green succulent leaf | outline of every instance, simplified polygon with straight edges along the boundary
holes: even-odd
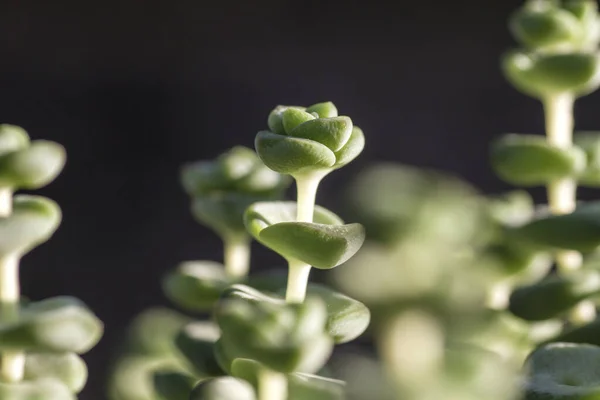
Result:
[[[297,137],[285,136],[266,131],[262,131],[257,134],[255,141],[255,147],[259,156],[266,166],[277,172],[291,175],[304,173],[317,170],[327,170],[334,166],[336,162],[336,157],[333,151],[326,146],[316,141]]]
[[[517,11],[510,20],[510,28],[516,39],[526,46],[533,49],[540,48],[548,48],[572,45],[578,41],[581,37],[583,28],[577,17],[569,11],[554,7],[546,7],[534,9],[531,7],[526,7]]]
[[[254,390],[250,384],[240,379],[232,377],[221,377],[217,378],[211,378],[200,382],[193,390],[189,398],[191,400],[256,400],[256,396]]]
[[[586,162],[585,153],[578,147],[563,149],[553,146],[547,142],[546,137],[535,135],[521,135],[511,134],[502,137],[494,143],[491,153],[491,163],[497,174],[504,180],[512,184],[529,186],[536,185],[543,185],[553,180],[564,178],[578,174],[584,170]]]
[[[570,328],[559,334],[547,341],[549,343],[556,342],[582,343],[600,346],[600,318],[583,325]]]
[[[280,105],[271,111],[268,117],[268,126],[270,131],[276,134],[285,135],[286,133],[283,123],[283,114],[286,110],[291,108],[303,111],[306,109],[300,106],[290,106]]]
[[[85,362],[77,355],[73,353],[27,353],[24,370],[24,379],[28,381],[33,381],[43,379],[54,379],[62,383],[69,388],[72,393],[79,393],[83,388],[87,380],[88,372]]]
[[[154,386],[160,400],[188,400],[191,392],[197,382],[197,379],[187,374],[177,371],[159,370],[154,372],[153,377]]]
[[[56,297],[38,302],[30,303],[23,308],[17,321],[0,321],[0,349],[7,350],[23,350],[37,352],[64,352],[85,353],[97,344],[103,332],[103,324],[81,301],[70,297]]]
[[[293,400],[341,400],[345,399],[345,382],[336,379],[332,379],[310,374],[294,373],[289,376],[288,391],[289,389],[289,398]]]
[[[215,343],[221,335],[219,329],[214,323],[207,321],[196,321],[186,325],[176,337],[175,343],[182,355],[194,369],[197,374],[204,377],[225,375],[223,371],[220,367],[215,357]]]
[[[0,217],[0,254],[2,256],[13,253],[17,253],[21,254],[26,252],[49,239],[59,225],[62,217],[60,208],[54,201],[40,196],[22,195],[18,195],[13,197],[13,210],[10,216]]]
[[[176,352],[175,339],[183,327],[191,321],[190,318],[176,311],[167,308],[159,307],[154,307],[145,310],[136,316],[129,326],[127,338],[127,351],[134,354],[143,355],[161,358],[172,358]]]
[[[29,137],[26,131],[22,128],[18,126],[5,124],[0,124],[0,155],[22,150],[28,147],[30,143]]]
[[[527,53],[514,51],[506,55],[503,59],[503,67],[505,75],[514,86],[525,94],[541,99],[568,92],[581,96],[594,91],[600,83],[600,59],[598,54],[585,52],[579,53],[539,54]]]
[[[30,146],[24,149],[0,155],[0,187],[6,187],[30,189],[36,189],[46,185],[55,179],[62,170],[66,161],[66,154],[65,150],[61,145],[48,141],[39,140],[32,142]]]
[[[166,296],[174,303],[187,310],[194,311],[205,311],[211,309],[218,299],[224,289],[231,283],[225,273],[223,265],[210,261],[188,261],[180,264],[176,270],[168,273],[163,281],[163,290]]]
[[[338,111],[334,103],[330,102],[324,102],[320,103],[317,103],[310,106],[304,110],[308,113],[316,113],[319,118],[332,118],[338,116]]]
[[[231,363],[237,358],[246,358],[256,360],[270,369],[285,373],[296,372],[313,372],[319,370],[324,364],[332,349],[332,341],[325,332],[327,319],[326,306],[320,299],[311,298],[300,304],[288,304],[275,298],[271,298],[243,285],[236,286],[224,294],[216,309],[215,315],[222,333],[216,348],[217,358],[221,364],[224,361],[227,370],[231,368]]]
[[[565,343],[554,343],[542,347],[532,353],[526,363],[526,369],[529,371],[525,386],[526,400],[541,400],[545,399],[552,400],[589,400],[600,398],[600,348],[592,345]]]
[[[359,224],[351,224],[343,225],[341,220],[332,213],[320,207],[315,207],[314,223],[295,222],[296,203],[291,202],[259,202],[249,207],[245,214],[245,223],[248,230],[257,240],[286,258],[300,260],[317,268],[326,269],[332,268],[343,263],[358,251],[364,241],[365,235],[364,228]]]
[[[530,222],[522,226],[510,229],[509,233],[516,240],[520,240],[534,245],[551,248],[570,249],[585,252],[589,252],[595,250],[600,244],[600,202],[590,202],[580,206],[571,214],[552,216],[544,216]]]
[[[586,165],[585,169],[578,177],[578,183],[585,186],[598,187],[600,186],[600,132],[576,132],[573,138],[574,144],[582,149],[586,155]]]
[[[538,283],[518,288],[511,294],[509,308],[511,312],[521,318],[532,321],[544,320],[556,317],[566,312],[584,299],[596,294],[600,293],[600,274],[596,271],[588,271],[582,270],[571,273],[567,276],[551,276]]]
[[[305,122],[316,119],[314,116],[308,112],[295,108],[287,108],[282,114],[282,120],[284,128],[286,134],[290,134],[291,131],[299,125],[303,124]]]
[[[191,205],[192,214],[198,222],[209,227],[223,237],[232,236],[242,237],[246,235],[243,223],[243,217],[245,209],[251,204],[257,201],[264,200],[263,197],[250,196],[234,193],[217,193],[215,194],[193,198]]]
[[[306,139],[317,142],[326,146],[333,152],[341,150],[348,141],[352,133],[353,127],[352,120],[346,116],[327,118],[320,118],[307,121],[297,126],[289,132],[289,136]]]
[[[40,380],[11,383],[0,382],[0,398],[4,400],[76,400],[76,396],[72,394],[68,387],[59,381],[52,379],[40,379]]]
[[[329,335],[334,339],[335,343],[340,344],[354,340],[366,330],[370,322],[370,313],[368,308],[362,303],[347,296],[332,290],[323,285],[313,284],[309,284],[307,291],[308,296],[314,295],[321,299],[326,305],[328,318],[326,328]]]
[[[365,144],[365,139],[363,131],[358,127],[354,126],[351,133],[350,137],[344,146],[339,150],[335,152],[336,160],[335,168],[340,168],[346,165],[356,158],[360,154],[364,148]]]

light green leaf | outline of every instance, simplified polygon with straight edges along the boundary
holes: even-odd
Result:
[[[0,398],[4,400],[76,400],[76,396],[70,392],[67,386],[56,380],[52,379],[41,379],[34,381],[25,381],[14,383],[10,383],[0,382]]]
[[[36,189],[48,184],[56,178],[62,170],[66,161],[66,152],[62,145],[48,141],[38,140],[31,143],[29,147],[21,150],[5,154],[0,156],[0,187],[9,187],[29,189]]]
[[[364,241],[365,236],[364,229],[361,224],[352,224],[342,225],[340,220],[334,214],[319,207],[315,208],[314,223],[290,222],[295,220],[295,203],[287,202],[263,202],[253,204],[245,213],[245,224],[249,231],[257,240],[286,258],[297,259],[318,268],[327,269],[332,268],[343,263],[358,251]]]
[[[362,151],[365,145],[365,140],[363,131],[358,127],[354,126],[352,130],[352,134],[344,146],[339,150],[335,152],[336,160],[335,168],[340,168],[345,165],[346,165],[356,158]]]
[[[320,143],[328,147],[331,151],[336,152],[342,149],[349,140],[353,130],[353,126],[352,121],[349,117],[341,116],[342,117],[324,118],[309,120],[295,127],[293,130],[289,131],[289,135],[293,137],[306,139]]]
[[[176,353],[175,340],[180,331],[187,323],[191,322],[190,318],[174,310],[162,307],[148,308],[136,316],[129,326],[127,342],[128,347],[127,351],[137,354],[160,357],[172,357]]]
[[[292,106],[280,105],[273,109],[270,113],[268,117],[268,126],[270,131],[276,134],[281,135],[285,135],[286,133],[283,124],[283,119],[282,115],[287,109],[292,108],[300,110],[305,110],[305,108],[300,106]]]
[[[19,195],[13,197],[13,209],[11,215],[4,217],[0,217],[0,255],[6,255],[12,253],[24,253],[49,239],[59,225],[62,217],[60,208],[54,201],[40,196]]]
[[[309,113],[299,109],[293,108],[287,108],[282,114],[282,120],[285,132],[288,134],[295,128],[299,125],[307,121],[314,120],[316,117]]]
[[[211,378],[200,382],[194,389],[189,399],[192,400],[256,400],[256,396],[254,390],[250,384],[240,379],[232,377],[221,377],[217,378]]]
[[[27,353],[24,371],[24,379],[28,381],[32,381],[45,378],[57,380],[67,386],[72,393],[79,393],[83,388],[87,380],[88,372],[85,362],[77,355],[73,353]]]
[[[556,7],[548,7],[540,9],[533,9],[530,7],[525,7],[516,12],[510,20],[510,28],[515,38],[526,46],[533,49],[553,47],[577,44],[577,40],[581,38],[583,28],[576,16],[569,12]]]
[[[22,128],[18,126],[5,124],[0,124],[0,155],[3,155],[12,152],[21,150],[26,148],[30,145],[30,140],[28,135],[26,131]]]
[[[217,361],[214,353],[215,343],[220,336],[219,328],[213,323],[209,321],[196,321],[185,325],[175,339],[175,343],[181,354],[195,370],[198,375],[206,377],[224,375],[224,374]]]
[[[502,137],[493,144],[491,152],[491,163],[496,173],[504,180],[512,184],[529,186],[534,185],[544,185],[551,181],[579,174],[585,169],[586,159],[585,153],[578,147],[563,149],[556,147],[548,143],[546,137],[535,135],[524,135],[510,134]]]
[[[255,147],[259,156],[266,166],[277,172],[291,175],[332,168],[336,161],[336,155],[326,146],[313,140],[276,134],[266,131],[262,131],[257,134],[255,141]]]
[[[180,264],[176,270],[168,273],[163,281],[163,290],[165,294],[172,302],[185,309],[193,311],[205,311],[210,309],[218,299],[224,289],[231,283],[225,273],[223,265],[210,261],[188,261]]]
[[[40,352],[66,352],[85,353],[97,344],[103,334],[103,324],[82,302],[74,298],[63,296],[27,304],[21,311],[19,319],[15,321],[0,321],[0,349],[21,350]]]
[[[323,102],[321,103],[317,103],[312,105],[304,110],[308,113],[316,113],[321,118],[330,118],[338,116],[338,110],[332,102]]]
[[[600,274],[596,271],[589,271],[582,270],[573,272],[566,276],[551,276],[535,284],[517,288],[510,296],[509,311],[521,318],[532,321],[546,320],[556,317],[572,308],[582,300],[596,294],[600,293]]]

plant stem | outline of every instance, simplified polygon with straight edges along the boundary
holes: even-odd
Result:
[[[320,173],[314,173],[305,175],[295,176],[297,191],[297,209],[296,222],[313,222],[316,195],[319,184],[324,175]],[[286,302],[291,303],[302,303],[305,298],[311,266],[301,261],[294,259],[288,259],[288,277],[286,293]]]
[[[284,374],[264,368],[259,371],[258,378],[258,400],[286,400],[288,397],[288,393],[287,380]]]
[[[250,242],[247,238],[235,236],[236,237],[226,238],[224,240],[224,262],[226,275],[231,278],[237,279],[246,277],[248,275],[250,262]]]
[[[0,258],[0,300],[2,315],[3,318],[8,321],[18,318],[18,311],[20,295],[19,270],[19,262],[20,258],[19,254],[8,254]],[[16,382],[23,379],[24,372],[25,356],[22,352],[14,351],[6,351],[2,353],[0,371],[0,377],[7,382]],[[8,217],[12,212],[12,190],[7,188],[0,188],[0,217]]]
[[[574,125],[573,114],[573,109],[575,98],[573,94],[567,92],[548,97],[543,102],[545,114],[546,132],[548,143],[562,149],[569,149],[572,145],[573,129]],[[571,178],[565,178],[550,182],[547,187],[548,204],[550,212],[555,215],[567,214],[573,212],[576,207],[576,200],[577,182]],[[580,253],[572,250],[561,250],[555,256],[556,263],[559,271],[564,274],[580,268],[582,264],[582,257]],[[591,307],[588,300],[578,304],[572,312],[570,318],[575,323],[582,323],[593,320],[595,316],[595,308]]]
[[[290,259],[288,262],[288,276],[286,294],[286,303],[302,303],[306,297],[306,293],[311,266],[301,261]]]

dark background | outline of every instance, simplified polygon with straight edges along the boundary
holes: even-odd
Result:
[[[502,52],[514,44],[506,29],[506,17],[521,1],[315,1],[253,0],[89,1],[1,0],[0,5],[0,121],[24,126],[34,139],[45,138],[63,143],[69,154],[68,165],[59,179],[39,192],[58,201],[64,209],[64,222],[52,240],[25,257],[22,263],[23,293],[37,299],[65,293],[82,298],[107,324],[103,342],[85,357],[90,367],[90,380],[82,400],[102,399],[107,361],[132,315],[150,305],[165,304],[159,285],[161,275],[180,261],[190,259],[221,259],[220,242],[211,232],[195,223],[190,216],[187,200],[178,183],[178,167],[186,161],[213,157],[235,144],[252,145],[255,132],[265,127],[267,113],[277,104],[307,104],[330,100],[367,133],[367,147],[359,160],[327,178],[320,193],[320,202],[336,210],[340,191],[360,169],[374,160],[388,160],[448,170],[466,178],[487,193],[508,188],[494,176],[486,161],[489,141],[501,132],[543,132],[541,104],[516,92],[503,79],[497,62]],[[591,95],[577,102],[578,128],[589,129],[600,127],[596,119],[600,95]],[[279,262],[279,258],[257,247],[255,267]]]

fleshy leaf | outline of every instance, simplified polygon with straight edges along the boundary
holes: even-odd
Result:
[[[217,378],[210,378],[199,383],[192,392],[189,398],[191,400],[256,400],[256,396],[254,390],[250,384],[240,379],[232,377],[221,377]]]
[[[547,341],[550,342],[559,342],[582,343],[600,346],[600,317],[589,323],[569,329]]]
[[[18,195],[13,198],[13,210],[10,216],[4,217],[0,217],[0,255],[6,255],[12,253],[24,253],[37,245],[42,243],[49,239],[59,225],[62,217],[60,208],[54,201],[40,196],[22,195]]]
[[[349,117],[342,116],[338,117],[313,119],[305,122],[299,125],[289,132],[289,136],[306,139],[320,143],[326,146],[333,152],[341,150],[348,141],[351,136],[353,126],[352,121]]]
[[[268,126],[270,131],[276,134],[282,135],[286,134],[283,124],[283,119],[282,115],[286,110],[290,108],[294,108],[300,110],[305,110],[305,108],[300,106],[292,106],[280,105],[273,109],[270,113],[268,117]]]
[[[230,283],[225,273],[223,265],[210,261],[189,261],[180,264],[176,270],[168,273],[163,281],[163,290],[168,298],[174,303],[185,309],[193,311],[205,311],[210,309],[218,299],[222,292]]]
[[[288,134],[295,128],[299,125],[307,121],[314,120],[316,117],[309,113],[299,109],[293,108],[287,108],[282,114],[282,120],[285,132]]]
[[[24,350],[38,352],[66,352],[85,353],[98,343],[103,332],[103,324],[81,301],[70,297],[56,297],[38,302],[28,304],[23,308],[17,321],[0,321],[0,349]]]
[[[516,88],[528,95],[539,98],[551,96],[567,92],[571,92],[581,96],[594,91],[600,83],[600,60],[599,55],[592,53],[542,54],[531,54],[520,52],[513,52],[506,55],[503,60],[503,68],[506,76]]]
[[[570,309],[582,300],[595,294],[600,293],[600,276],[597,271],[588,271],[583,270],[574,272],[566,276],[551,276],[535,284],[518,288],[511,294],[510,301],[509,310],[514,314],[521,318],[532,321],[544,320],[556,317]]]
[[[188,400],[191,392],[197,381],[197,379],[185,373],[178,371],[160,370],[153,373],[153,381],[156,392],[161,400]]]
[[[328,321],[327,322],[327,331],[337,344],[345,343],[355,339],[367,329],[370,321],[370,313],[368,308],[362,303],[347,296],[332,290],[322,285],[314,284],[310,284],[307,289],[307,294],[316,296],[322,299],[327,306]]]
[[[200,376],[214,376],[225,375],[219,366],[214,353],[215,342],[217,341],[220,335],[219,328],[211,322],[207,321],[196,321],[186,325],[177,336],[175,340],[175,344],[182,354],[193,367]]]
[[[0,398],[4,400],[76,400],[76,396],[70,392],[69,388],[59,381],[52,379],[41,379],[34,381],[25,381],[14,383],[10,383],[0,382]]]
[[[585,154],[581,149],[574,147],[563,149],[553,146],[547,142],[545,137],[537,135],[521,135],[511,134],[502,137],[493,144],[491,154],[491,162],[496,172],[503,180],[516,185],[542,185],[554,180],[578,174],[584,170],[586,162]]]
[[[526,363],[526,369],[529,371],[525,386],[526,399],[531,400],[543,399],[554,400],[583,400],[600,398],[600,348],[592,345],[565,343],[555,343],[541,347],[531,354]]]
[[[175,338],[183,327],[192,320],[189,317],[169,308],[156,307],[147,309],[137,315],[130,325],[128,333],[127,343],[129,352],[142,355],[146,355],[161,358],[170,357],[174,354],[176,349],[174,343]]]
[[[336,155],[326,146],[315,141],[296,137],[285,136],[265,131],[261,131],[256,135],[255,146],[257,153],[266,166],[277,172],[292,175],[317,170],[329,169],[336,163]]]
[[[66,152],[62,145],[48,141],[38,140],[31,143],[29,147],[21,150],[5,154],[0,156],[0,187],[11,187],[29,189],[36,189],[46,185],[55,179],[62,170],[66,161]]]
[[[345,383],[340,380],[321,377],[316,375],[299,373],[294,373],[289,376],[288,386],[289,390],[289,398],[295,400],[341,400],[345,399],[344,393]]]
[[[527,7],[517,11],[511,19],[510,26],[512,32],[516,39],[528,47],[533,48],[545,48],[571,44],[579,39],[582,33],[582,27],[576,16],[569,12],[556,7],[546,7],[542,9],[533,9]]]
[[[312,105],[305,110],[308,113],[316,113],[321,118],[330,118],[338,116],[338,110],[332,102],[323,102],[321,103],[317,103]]]
[[[79,393],[83,388],[87,380],[88,372],[85,362],[77,355],[73,353],[27,353],[24,371],[24,379],[30,381],[47,378],[57,380],[67,386],[72,393]]]
[[[581,148],[586,153],[587,161],[585,169],[578,177],[578,183],[587,186],[597,187],[600,186],[600,132],[576,132],[573,138],[574,144]]]
[[[22,128],[18,126],[5,124],[0,124],[0,155],[24,149],[28,147],[30,143],[29,137],[26,131]]]
[[[571,214],[541,217],[522,226],[510,229],[508,234],[512,234],[516,240],[522,240],[534,245],[553,248],[570,249],[585,252],[594,251],[600,244],[600,202],[590,202],[580,206]]]
[[[336,160],[335,168],[340,168],[345,165],[346,165],[356,158],[362,151],[365,145],[365,140],[363,131],[358,127],[354,126],[352,130],[352,134],[344,146],[339,151],[335,152]]]
[[[320,207],[315,207],[314,223],[290,222],[295,220],[296,204],[292,202],[263,202],[253,204],[245,213],[245,224],[249,231],[257,240],[286,258],[297,259],[319,268],[325,269],[332,268],[344,262],[358,251],[364,240],[364,228],[359,224],[352,224],[342,225],[342,221],[334,214]]]

